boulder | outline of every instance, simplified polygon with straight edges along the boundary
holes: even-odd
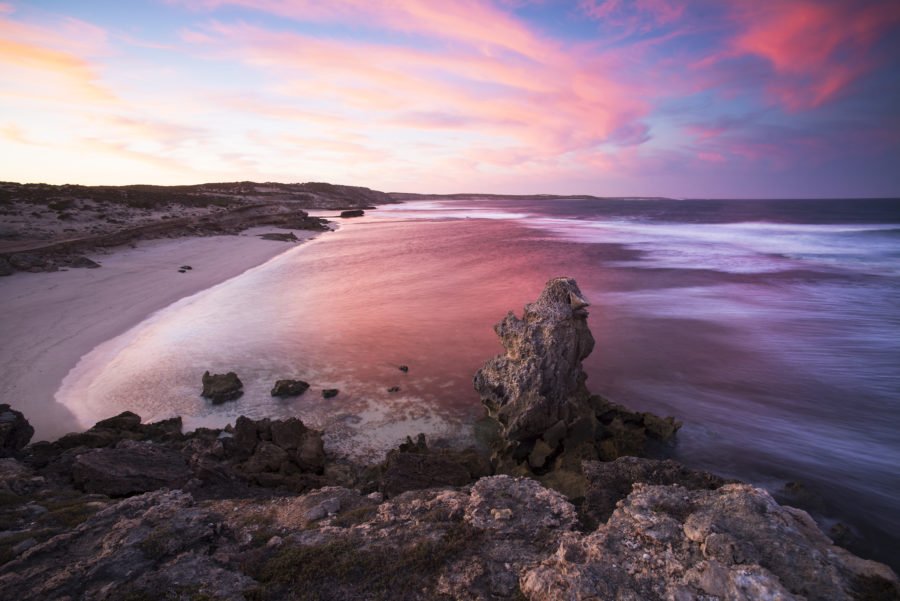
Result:
[[[338,389],[323,389],[322,392],[322,396],[327,399],[332,398],[338,395],[339,391]]]
[[[271,396],[280,397],[298,396],[304,393],[309,388],[309,384],[301,380],[295,380],[286,379],[277,381],[271,391]]]
[[[208,398],[215,404],[219,404],[236,399],[243,395],[243,384],[235,372],[229,372],[225,374],[211,374],[207,370],[202,377],[203,389],[201,395],[206,398]]]
[[[153,443],[125,440],[115,447],[98,449],[79,454],[74,460],[72,467],[72,479],[76,486],[86,492],[118,497],[138,494],[162,488],[174,488],[181,487],[192,477],[192,473],[184,459],[177,451]]]
[[[15,270],[8,260],[4,257],[0,257],[0,276],[8,276],[14,274]]]
[[[359,217],[364,216],[364,210],[360,209],[354,209],[352,210],[345,210],[340,213],[340,218],[348,218]]]
[[[22,413],[13,409],[7,404],[0,404],[0,458],[5,457],[11,457],[26,446],[30,441],[34,433],[34,429]]]

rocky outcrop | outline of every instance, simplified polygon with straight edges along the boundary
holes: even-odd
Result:
[[[830,544],[804,512],[780,506],[765,492],[746,485],[727,485],[713,491],[638,484],[604,525],[589,532],[579,531],[575,508],[564,497],[528,478],[485,477],[470,486],[412,491],[387,500],[342,487],[324,487],[303,495],[270,499],[234,498],[198,503],[193,495],[180,491],[156,491],[106,505],[67,532],[33,542],[0,568],[0,597],[27,601],[49,599],[151,599],[168,590],[173,598],[284,599],[306,591],[321,599],[432,599],[511,600],[630,599],[651,601],[675,599],[797,600],[893,599],[900,593],[896,577],[886,566],[859,559]]]
[[[900,583],[888,567],[858,558],[832,544],[804,511],[778,505],[765,491],[684,468],[675,462],[624,458],[611,462],[586,461],[583,470],[587,484],[581,508],[534,479],[479,475],[491,467],[474,452],[430,449],[422,436],[401,445],[382,465],[366,469],[363,491],[333,484],[346,475],[325,460],[320,434],[297,420],[239,419],[233,427],[174,434],[174,420],[143,425],[137,415],[127,412],[97,423],[81,441],[98,446],[40,443],[26,447],[17,458],[0,458],[0,598],[27,601],[49,599],[152,599],[164,594],[174,599],[284,599],[308,592],[321,599],[472,599],[476,600],[613,599],[900,599]],[[116,500],[154,486],[163,489]]]
[[[594,527],[607,521],[615,509],[618,502],[626,498],[631,493],[635,483],[662,485],[676,484],[690,490],[713,490],[733,481],[727,480],[711,473],[689,469],[672,460],[657,460],[626,456],[613,461],[586,461],[583,465],[583,472],[587,483],[583,508],[583,519]]]
[[[319,481],[314,478],[309,478],[310,474],[322,474],[326,460],[321,432],[306,427],[301,420],[294,418],[283,420],[270,420],[266,419],[255,421],[242,416],[237,419],[231,435],[222,440],[226,457],[235,460],[235,470],[244,477],[258,485],[270,487],[283,486],[299,491],[306,490]]]
[[[354,209],[352,210],[345,210],[340,213],[340,218],[348,218],[359,217],[364,216],[364,210],[360,209]]]
[[[0,257],[0,276],[7,276],[12,275],[15,271],[14,267],[10,263],[5,257]]]
[[[588,535],[566,533],[558,550],[536,567],[524,572],[519,582],[526,598],[550,600],[591,599],[723,599],[844,600],[874,598],[896,599],[900,593],[896,576],[886,566],[861,559],[832,544],[804,511],[778,505],[766,491],[743,484],[729,484],[714,490],[689,490],[679,486],[634,485],[633,492],[620,504],[607,523]],[[869,596],[876,590],[882,597]]]
[[[0,404],[0,458],[5,457],[11,457],[26,446],[29,442],[34,433],[34,429],[27,420],[22,413],[13,409],[7,404]]]
[[[595,342],[587,324],[587,302],[574,279],[562,277],[550,280],[537,300],[526,305],[521,320],[511,312],[494,327],[506,352],[488,361],[475,375],[474,384],[490,416],[498,422],[500,431],[495,456],[500,472],[541,474],[561,470],[579,473],[582,460],[598,459],[610,460],[623,455],[643,453],[648,443],[653,440],[664,441],[672,437],[680,424],[671,418],[660,418],[651,414],[632,412],[588,392],[582,362],[593,350]]]
[[[235,372],[229,372],[225,374],[211,374],[207,370],[202,377],[202,388],[201,396],[209,399],[215,404],[219,404],[236,399],[243,395],[243,384]]]
[[[284,397],[297,396],[303,394],[310,386],[307,382],[300,380],[294,380],[287,379],[283,380],[277,380],[271,391],[271,396],[280,397]]]
[[[42,456],[52,456],[63,450],[80,447],[97,448],[114,446],[124,440],[142,441],[149,440],[160,442],[178,441],[182,439],[182,419],[177,417],[143,425],[141,417],[129,410],[116,416],[102,420],[84,432],[67,434],[54,443],[40,443],[31,447],[29,457],[40,464]]]
[[[458,451],[428,449],[424,434],[419,434],[415,442],[408,436],[406,442],[388,453],[385,461],[381,467],[379,490],[387,496],[391,498],[405,491],[440,487],[463,486],[493,473],[488,458],[473,449]]]
[[[113,497],[127,496],[151,491],[163,488],[174,488],[183,487],[192,476],[192,472],[179,452],[153,443],[124,440],[114,447],[97,449],[80,454],[74,460],[72,467],[72,478],[75,486],[86,492],[102,494]]]

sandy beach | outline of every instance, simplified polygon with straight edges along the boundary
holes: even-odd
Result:
[[[0,364],[4,365],[0,378],[0,396],[26,413],[36,430],[34,440],[51,440],[79,427],[73,416],[53,398],[63,379],[81,357],[103,342],[121,334],[170,304],[234,277],[292,248],[295,244],[259,239],[258,234],[273,232],[271,227],[251,228],[239,235],[142,241],[131,248],[118,248],[105,254],[97,253],[87,255],[102,265],[101,269],[75,269],[52,273],[19,273],[0,279],[0,304],[5,310],[5,318],[0,321]],[[316,232],[296,231],[295,235],[302,241],[315,237]],[[179,266],[190,265],[191,270],[179,274]]]

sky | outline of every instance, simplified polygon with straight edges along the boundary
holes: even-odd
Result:
[[[602,196],[738,197],[766,198],[900,196],[900,0],[156,0],[0,0],[0,181],[93,184],[174,184],[247,180],[291,182],[318,181],[366,186],[385,191],[590,194]]]

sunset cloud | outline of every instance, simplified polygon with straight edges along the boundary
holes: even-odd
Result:
[[[871,160],[854,162],[859,182],[900,193],[900,182],[880,165],[900,156],[897,109],[900,97],[900,4],[886,0],[786,0],[770,3],[736,0],[573,0],[566,2],[519,0],[333,0],[133,0],[127,14],[88,1],[50,10],[33,3],[0,1],[0,108],[4,115],[0,146],[5,162],[0,179],[18,179],[17,173],[41,173],[38,150],[83,167],[91,181],[151,174],[159,184],[219,179],[328,180],[392,189],[450,190],[463,180],[467,189],[528,192],[649,193],[687,196],[693,190],[709,193],[696,179],[726,173],[756,174],[761,191],[792,169],[832,171],[850,150]],[[114,155],[117,171],[96,170]],[[653,185],[678,187],[648,190]]]

